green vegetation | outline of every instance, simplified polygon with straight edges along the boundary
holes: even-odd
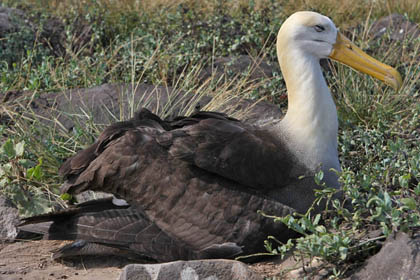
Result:
[[[420,2],[416,0],[394,1],[342,1],[340,9],[334,1],[317,0],[303,1],[145,1],[125,0],[67,1],[39,0],[5,1],[2,5],[23,9],[36,26],[26,26],[0,40],[0,99],[8,91],[30,90],[34,99],[42,91],[56,92],[74,88],[92,87],[106,83],[128,83],[135,86],[140,83],[173,86],[180,92],[193,92],[218,97],[210,109],[216,109],[233,96],[258,99],[262,97],[283,107],[284,83],[280,73],[276,70],[273,78],[265,78],[255,81],[250,80],[248,68],[241,73],[227,73],[221,77],[212,76],[204,81],[200,77],[201,69],[212,65],[216,57],[247,55],[254,57],[264,57],[273,68],[278,69],[274,43],[277,31],[288,15],[297,10],[311,9],[329,15],[339,27],[352,33],[356,43],[376,58],[398,68],[404,78],[403,88],[398,93],[371,78],[334,63],[326,76],[336,101],[340,119],[339,148],[343,171],[340,176],[346,201],[353,208],[350,212],[338,201],[332,199],[327,209],[321,213],[275,218],[301,233],[302,237],[283,245],[269,237],[266,246],[270,254],[284,254],[294,247],[296,256],[317,257],[328,262],[331,278],[340,278],[378,250],[381,241],[394,231],[407,231],[420,224],[420,40],[391,41],[388,34],[375,40],[367,35],[374,21],[381,16],[396,12],[420,24]],[[62,160],[93,141],[103,126],[91,123],[86,127],[76,126],[72,132],[64,132],[55,126],[47,126],[39,116],[20,113],[31,109],[21,104],[3,102],[0,108],[0,192],[12,198],[24,216],[36,214],[50,210],[53,204],[61,201],[58,193],[59,179],[57,172]],[[43,33],[48,20],[54,17],[61,18],[64,29],[61,46],[49,42]],[[319,199],[329,199],[332,193],[327,189],[319,193]],[[132,115],[133,107],[130,112],[113,118],[125,118]],[[380,233],[375,238],[367,234],[376,230]],[[73,118],[89,118],[84,115]]]
[[[17,143],[13,143],[12,139],[8,139],[0,148],[0,183],[1,193],[6,195],[17,205],[19,212],[22,216],[30,216],[36,214],[41,214],[52,210],[53,202],[57,200],[57,194],[50,192],[53,191],[57,192],[59,190],[51,186],[56,184],[46,177],[45,171],[46,167],[42,157],[38,157],[38,163],[28,158],[28,152],[25,148],[25,142],[21,141]]]

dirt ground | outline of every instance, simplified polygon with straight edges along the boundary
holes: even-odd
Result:
[[[120,274],[122,267],[129,263],[129,260],[109,257],[101,257],[79,258],[73,261],[63,262],[57,262],[51,259],[51,252],[68,243],[67,241],[41,240],[39,241],[28,241],[12,243],[0,243],[0,280],[55,280],[59,279],[80,280],[96,279],[107,280],[116,280]],[[280,264],[280,260],[272,260],[250,265],[252,269],[258,272],[263,276],[268,277],[279,276],[271,279],[290,279],[286,276],[281,276],[287,261]]]
[[[65,244],[66,241],[41,240],[39,241],[32,241],[0,244],[0,280],[47,280],[66,279],[77,280],[100,279],[106,280],[110,279],[114,280],[118,278],[122,267],[127,263],[114,258],[98,258],[80,259],[74,262],[62,263],[52,260],[51,256],[51,252]]]

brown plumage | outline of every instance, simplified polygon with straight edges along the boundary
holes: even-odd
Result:
[[[206,257],[233,257],[241,251],[246,254],[262,250],[263,240],[270,234],[276,234],[279,239],[286,240],[290,235],[282,224],[273,222],[257,213],[258,209],[271,214],[282,215],[290,213],[293,209],[269,198],[266,194],[280,183],[287,183],[298,178],[278,176],[279,164],[283,163],[286,152],[278,154],[279,147],[272,137],[264,131],[218,113],[208,112],[199,112],[189,117],[180,117],[173,121],[163,121],[146,110],[141,110],[132,120],[115,124],[106,129],[92,146],[80,152],[65,162],[59,172],[68,179],[62,189],[71,193],[77,193],[88,189],[109,192],[125,199],[148,218],[164,233],[171,237],[175,248],[191,248],[184,252],[175,254],[172,248],[165,248],[166,252],[156,255],[156,250],[141,249],[137,251],[158,260],[190,259]],[[246,156],[238,152],[237,147],[246,148],[249,152]],[[140,240],[144,243],[152,242],[150,237]],[[290,172],[291,165],[279,166]],[[259,172],[264,176],[251,176]],[[225,145],[215,145],[215,143],[225,143]]]
[[[274,235],[279,239],[285,241],[293,235],[285,226],[257,213],[259,209],[269,214],[286,215],[295,210],[265,195],[280,184],[299,179],[276,174],[287,153],[278,154],[278,144],[269,133],[219,113],[211,112],[198,112],[189,117],[179,117],[171,121],[162,120],[144,108],[131,120],[114,124],[105,129],[94,144],[70,158],[60,167],[60,174],[66,178],[62,191],[76,194],[88,189],[109,192],[125,199],[131,204],[130,208],[115,206],[109,200],[88,202],[60,212],[26,219],[25,224],[53,221],[52,225],[24,226],[24,230],[46,233],[48,239],[81,239],[90,243],[79,242],[61,249],[54,257],[71,256],[77,254],[100,254],[103,246],[114,248],[105,252],[113,254],[133,256],[146,256],[161,262],[180,259],[225,258],[262,251],[265,238],[269,235]],[[246,148],[249,152],[246,156],[238,151],[237,147]],[[93,243],[97,246],[88,250],[84,247]],[[291,171],[291,165],[283,165],[284,170]],[[251,176],[259,171],[264,176]]]

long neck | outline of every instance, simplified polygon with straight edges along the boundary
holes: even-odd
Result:
[[[300,52],[296,49],[279,54],[279,62],[285,79],[288,92],[288,110],[283,120],[278,124],[278,128],[286,138],[288,144],[292,151],[296,152],[298,157],[310,168],[315,168],[321,164],[326,168],[334,168],[339,170],[339,166],[337,148],[337,138],[338,124],[336,108],[329,89],[323,76],[318,58]]]

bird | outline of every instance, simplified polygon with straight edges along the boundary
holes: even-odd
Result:
[[[132,119],[112,124],[104,130],[95,143],[66,160],[59,170],[65,180],[60,191],[75,194],[88,190],[112,193],[115,197],[125,200],[129,205],[114,203],[112,198],[83,203],[73,208],[25,219],[25,225],[40,223],[48,226],[38,232],[48,233],[50,238],[79,240],[56,253],[58,257],[75,254],[82,254],[84,250],[99,253],[106,246],[118,254],[133,254],[150,258],[158,262],[210,258],[231,258],[263,251],[265,238],[270,235],[285,242],[295,234],[287,226],[263,215],[259,211],[277,216],[284,216],[296,212],[305,213],[312,205],[315,198],[315,190],[325,186],[339,190],[338,174],[340,166],[337,148],[338,120],[336,106],[321,70],[320,59],[330,58],[376,78],[398,90],[403,81],[397,70],[367,55],[339,31],[330,18],[312,11],[301,11],[293,14],[282,24],[277,37],[277,55],[288,93],[288,109],[283,119],[261,127],[245,123],[218,112],[198,111],[189,116],[180,116],[170,120],[163,120],[146,109],[139,110]],[[320,171],[324,173],[321,186],[313,179]]]

